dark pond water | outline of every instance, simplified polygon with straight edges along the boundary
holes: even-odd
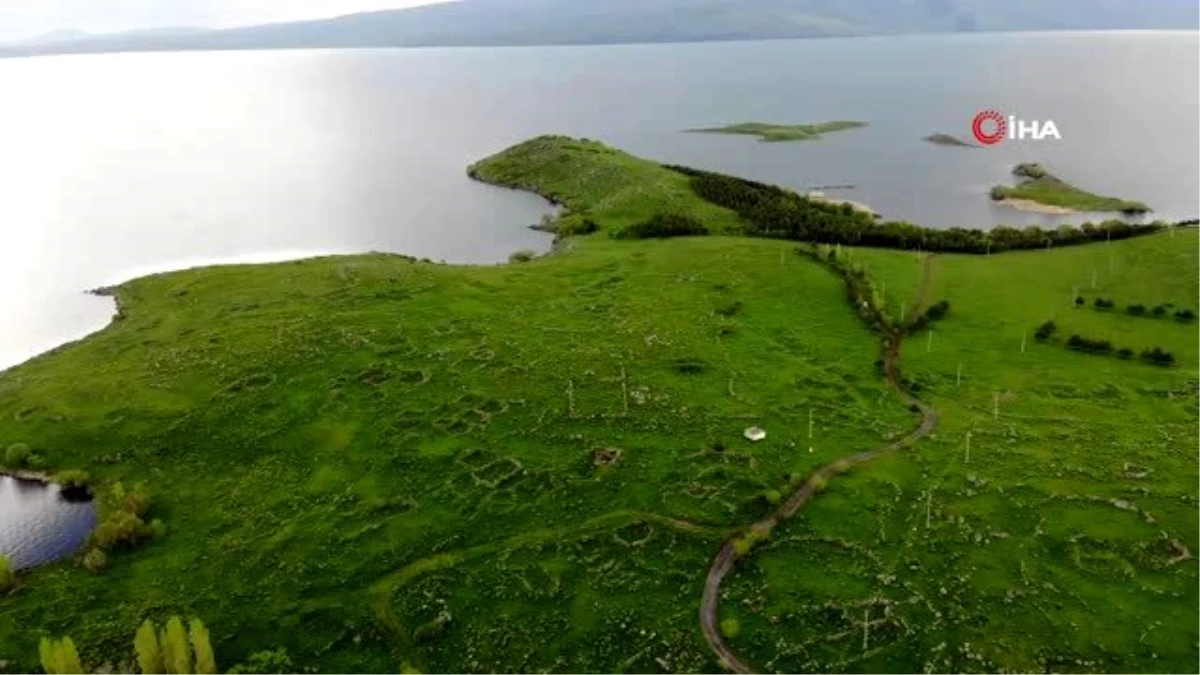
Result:
[[[89,500],[69,499],[62,494],[62,488],[55,484],[0,475],[0,553],[9,556],[17,570],[57,560],[71,554],[85,543],[96,522],[95,504]]]

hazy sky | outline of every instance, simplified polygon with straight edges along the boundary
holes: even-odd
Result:
[[[430,4],[447,0],[0,0],[0,41],[21,40],[57,30],[69,29],[103,32],[165,26],[224,27],[256,23],[328,17],[356,12]]]

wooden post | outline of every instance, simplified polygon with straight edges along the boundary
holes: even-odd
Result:
[[[928,332],[927,349],[927,353],[931,352],[932,348],[933,336],[933,332],[930,328]]]
[[[959,362],[957,367],[956,378],[956,387],[961,387],[961,378],[962,364],[963,363]]]
[[[965,458],[964,463],[969,465],[970,453],[970,448],[971,444],[972,432],[968,431],[966,435],[966,441]]]
[[[999,407],[999,393],[997,390],[994,394],[994,419],[998,421]]]
[[[1026,353],[1027,335],[1027,330],[1022,332],[1021,351],[1022,354]]]
[[[809,414],[809,419],[808,438],[811,439],[813,438],[814,425],[813,416],[813,412],[810,407]]]
[[[931,512],[932,490],[932,486],[927,493],[927,500],[926,529],[930,529],[931,519]]]

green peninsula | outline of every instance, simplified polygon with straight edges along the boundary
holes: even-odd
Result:
[[[337,256],[263,265],[229,265],[146,276],[110,288],[122,312],[105,330],[0,373],[0,448],[29,448],[45,472],[88,471],[95,491],[111,502],[118,484],[144,483],[166,531],[137,547],[116,546],[90,570],[78,559],[16,572],[15,586],[0,595],[0,652],[12,672],[37,672],[40,639],[70,636],[91,673],[132,670],[137,627],[178,613],[207,624],[220,672],[716,672],[735,663],[781,672],[1189,671],[1197,661],[1199,478],[1195,454],[1200,353],[1192,320],[1091,309],[1092,300],[1194,309],[1200,280],[1197,229],[1111,223],[1080,230],[993,230],[988,237],[883,222],[770,185],[652,162],[591,141],[541,136],[482,160],[469,169],[478,180],[539,192],[566,207],[552,254],[502,265],[441,265],[393,254]],[[1100,338],[1141,353],[1174,355],[1171,365],[1091,349]],[[724,574],[711,594],[710,570]]]
[[[746,122],[719,127],[691,129],[687,131],[694,133],[706,133],[748,135],[758,136],[761,141],[770,142],[803,141],[820,139],[826,133],[868,126],[866,122],[858,121],[831,121],[823,123],[784,125],[755,122]]]
[[[995,201],[1025,210],[1058,214],[1077,212],[1117,212],[1129,215],[1140,215],[1152,210],[1142,202],[1097,195],[1086,191],[1062,180],[1037,163],[1021,163],[1014,168],[1013,173],[1018,179],[1016,187],[996,186],[991,189],[991,198]]]

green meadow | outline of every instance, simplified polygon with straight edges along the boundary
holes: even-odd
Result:
[[[450,266],[379,254],[197,269],[139,278],[115,288],[122,315],[103,331],[0,374],[0,447],[25,442],[52,471],[87,470],[101,496],[117,482],[144,483],[167,534],[114,552],[96,573],[71,560],[18,573],[16,589],[0,598],[0,658],[17,672],[36,669],[40,637],[70,635],[90,667],[129,668],[134,630],[146,619],[202,617],[222,670],[269,649],[285,648],[297,669],[324,672],[457,671],[713,672],[721,668],[702,635],[697,613],[708,567],[724,542],[771,513],[819,467],[906,436],[919,418],[880,376],[881,340],[849,304],[843,279],[790,242],[742,237],[738,215],[696,197],[685,175],[593,142],[537,138],[470,167],[478,179],[537,192],[565,206],[558,225],[596,231],[560,239],[551,255],[504,266]],[[754,668],[770,671],[1191,671],[1198,658],[1197,332],[1195,322],[1126,314],[1127,303],[1197,308],[1197,231],[1181,230],[1115,242],[978,257],[841,247],[840,259],[865,270],[889,315],[899,318],[913,308],[928,266],[927,301],[948,300],[947,316],[905,336],[900,364],[905,388],[941,414],[932,436],[833,479],[813,501],[735,563],[718,606],[729,645]],[[688,215],[719,236],[640,240],[620,239],[629,227],[663,212]],[[1171,367],[1069,350],[1065,338],[1076,333],[1141,350],[1158,345],[1177,358]],[[1059,327],[1046,343],[1032,335],[1048,319]],[[1116,300],[1114,312],[1093,309],[1094,296]],[[757,444],[742,436],[753,425],[768,432]]]

